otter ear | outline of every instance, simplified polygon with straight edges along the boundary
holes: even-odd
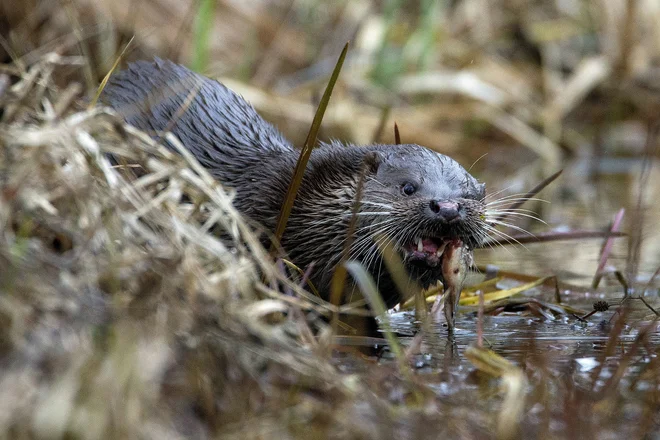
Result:
[[[377,171],[382,161],[382,156],[377,152],[373,151],[365,154],[363,158],[363,162],[366,167],[366,172],[370,174],[375,174]]]
[[[482,184],[478,185],[479,192],[479,196],[482,200],[485,199],[486,195],[486,192],[485,183],[480,183]]]

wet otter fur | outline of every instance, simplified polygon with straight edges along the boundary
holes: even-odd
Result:
[[[368,164],[355,240],[351,250],[351,258],[362,262],[372,274],[388,306],[397,304],[402,298],[382,262],[376,241],[389,239],[403,258],[409,275],[423,286],[442,280],[442,252],[447,241],[459,239],[471,250],[485,239],[485,188],[453,159],[415,144],[354,146],[334,142],[323,144],[312,153],[282,241],[283,247],[298,266],[304,268],[314,263],[311,279],[327,299],[331,278],[345,242],[358,180],[364,163]],[[129,124],[147,131],[171,130],[219,182],[236,190],[235,207],[245,215],[273,232],[299,153],[275,127],[263,120],[249,104],[223,85],[172,62],[157,59],[153,62],[139,61],[111,78],[102,95],[102,101],[119,112]]]

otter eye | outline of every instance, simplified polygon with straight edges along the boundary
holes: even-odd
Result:
[[[409,196],[413,194],[416,190],[416,189],[415,185],[409,182],[403,185],[401,190],[403,194]]]

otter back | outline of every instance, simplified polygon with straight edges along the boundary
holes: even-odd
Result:
[[[112,76],[101,96],[101,101],[117,110],[129,124],[148,132],[168,130],[175,134],[203,165],[207,167],[218,179],[231,186],[241,180],[240,172],[244,167],[254,164],[255,159],[266,158],[271,155],[292,154],[293,148],[280,132],[260,117],[252,106],[239,96],[218,82],[197,74],[184,67],[169,61],[157,59],[153,62],[141,61],[130,64],[128,68]]]

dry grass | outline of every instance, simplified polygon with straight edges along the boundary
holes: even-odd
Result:
[[[296,307],[275,297],[263,300],[255,289],[261,277],[274,280],[279,276],[251,231],[230,204],[231,198],[198,164],[174,154],[100,108],[56,118],[50,111],[62,94],[49,80],[50,73],[78,61],[51,54],[30,68],[27,75],[3,93],[4,120],[0,134],[2,149],[2,184],[0,261],[3,369],[0,390],[3,407],[0,429],[2,437],[91,438],[185,437],[189,433],[241,432],[241,421],[261,408],[265,415],[259,425],[248,425],[253,435],[269,429],[269,403],[292,398],[290,387],[300,387],[293,410],[299,405],[311,416],[322,409],[313,403],[315,394],[335,393],[340,402],[349,393],[325,359],[311,356],[313,348],[300,342]],[[112,166],[106,155],[111,153],[118,162],[140,166],[145,173],[138,179],[124,168]],[[209,233],[210,228],[224,236],[222,242]]]

